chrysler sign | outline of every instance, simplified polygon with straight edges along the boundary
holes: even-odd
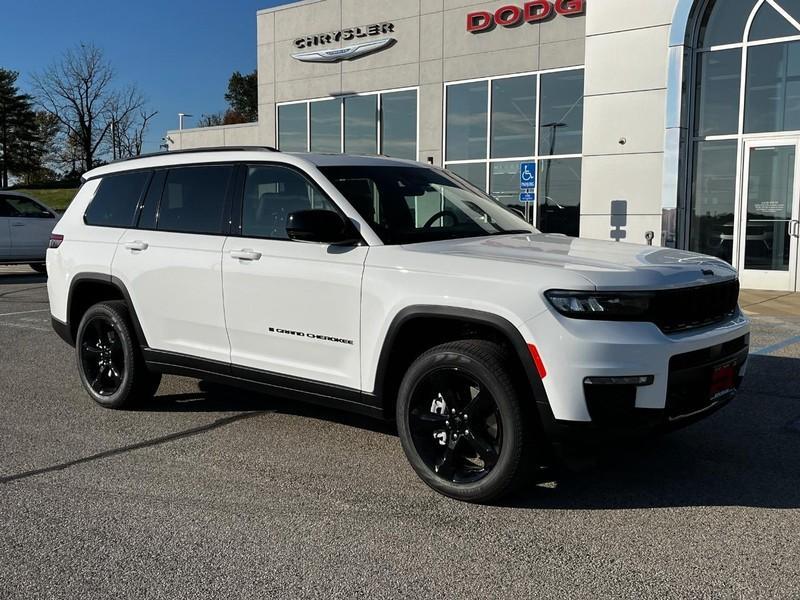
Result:
[[[555,14],[570,16],[585,13],[585,0],[533,0],[526,2],[521,6],[513,4],[500,7],[495,12],[481,11],[472,12],[467,15],[467,32],[476,33],[492,30],[497,26],[509,28],[517,26],[523,23],[534,23],[544,21]]]
[[[389,22],[373,24],[349,28],[337,31],[311,35],[295,39],[294,44],[297,49],[307,51],[291,55],[295,59],[305,62],[338,62],[344,60],[349,60],[388,48],[397,41],[390,37],[374,40],[368,38],[394,33],[394,24]],[[341,42],[354,41],[358,43],[343,47],[326,48],[326,46],[337,46]]]

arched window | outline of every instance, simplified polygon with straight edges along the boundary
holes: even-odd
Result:
[[[781,132],[800,132],[800,0],[709,0],[700,16],[694,47],[694,81],[690,131],[692,143],[688,241],[690,249],[718,256],[732,262],[737,243],[734,236],[736,217],[736,195],[742,191],[738,178],[741,171],[743,139]]]

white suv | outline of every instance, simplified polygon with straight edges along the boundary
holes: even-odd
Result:
[[[735,271],[723,261],[683,251],[541,234],[513,212],[450,173],[418,163],[374,157],[285,154],[266,148],[231,148],[155,155],[104,166],[87,173],[83,186],[55,230],[47,256],[48,286],[54,329],[76,348],[80,376],[90,396],[104,406],[118,408],[153,397],[163,372],[234,384],[395,420],[403,447],[418,476],[438,491],[463,500],[488,501],[509,491],[548,450],[601,435],[648,431],[682,424],[708,414],[732,398],[742,378],[748,353],[749,325],[737,307],[738,283]]]

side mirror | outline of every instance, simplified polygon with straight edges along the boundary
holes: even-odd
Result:
[[[359,239],[352,226],[338,213],[330,210],[310,209],[290,213],[287,219],[286,230],[288,236],[291,240],[335,244],[356,243]]]

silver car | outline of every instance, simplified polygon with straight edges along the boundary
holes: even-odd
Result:
[[[60,217],[58,213],[31,197],[15,192],[0,192],[0,264],[28,264],[38,272],[45,272],[45,258],[51,232]]]

